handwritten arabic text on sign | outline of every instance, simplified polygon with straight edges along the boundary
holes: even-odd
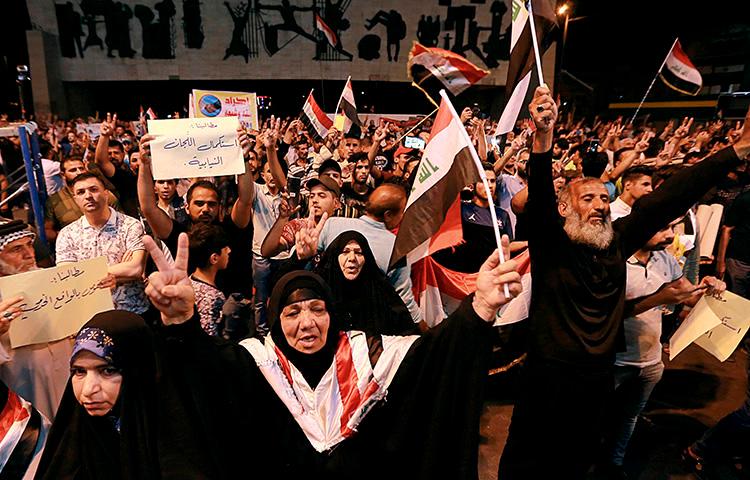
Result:
[[[13,349],[21,346],[54,341],[75,334],[94,314],[114,308],[110,290],[97,288],[97,284],[107,275],[107,263],[104,257],[97,258],[0,278],[0,293],[3,299],[23,295],[25,302],[21,306],[23,314],[12,321],[10,327],[10,339]]]
[[[151,144],[153,178],[157,180],[244,174],[245,170],[242,153],[237,134],[238,122],[237,118],[224,117],[211,119],[190,118],[186,119],[154,120],[147,121],[149,133],[159,136]]]

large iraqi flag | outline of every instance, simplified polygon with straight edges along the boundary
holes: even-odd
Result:
[[[658,75],[667,86],[682,93],[694,96],[698,94],[702,87],[702,78],[700,72],[692,63],[680,44],[679,39],[676,39]]]
[[[480,68],[473,64],[464,57],[454,52],[438,48],[426,47],[414,41],[407,64],[407,72],[410,79],[423,88],[423,84],[431,75],[454,95],[459,94],[488,75],[489,71]]]
[[[417,170],[417,176],[407,202],[404,214],[391,255],[390,267],[406,257],[409,264],[440,250],[462,242],[461,210],[459,193],[467,185],[480,181],[484,173],[473,145],[467,133],[446,94],[441,91],[442,100],[432,127],[430,137]]]

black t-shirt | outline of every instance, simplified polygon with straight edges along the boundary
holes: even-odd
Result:
[[[131,171],[119,168],[115,168],[115,173],[109,179],[117,191],[119,196],[119,200],[123,213],[134,218],[139,218],[139,213],[137,193],[137,175]]]
[[[366,203],[370,195],[373,190],[370,186],[366,186],[367,190],[365,194],[358,194],[347,182],[341,190],[341,200],[343,213],[341,216],[349,218],[358,218],[364,215]]]
[[[252,239],[253,235],[252,220],[245,229],[237,227],[228,214],[222,222],[217,222],[224,230],[230,241],[229,247],[231,251],[227,268],[218,272],[216,280],[217,287],[228,297],[231,293],[241,293],[247,298],[252,297]],[[190,230],[192,223],[184,224],[172,220],[172,230],[170,234],[164,241],[173,256],[176,255],[177,241],[179,234]]]
[[[729,208],[726,217],[726,226],[734,227],[731,234],[731,239],[729,243],[726,256],[746,263],[750,263],[750,191],[746,191],[736,198]]]

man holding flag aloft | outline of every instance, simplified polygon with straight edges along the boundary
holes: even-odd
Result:
[[[610,400],[614,387],[613,366],[615,353],[624,346],[623,316],[638,310],[638,301],[625,304],[626,260],[641,247],[658,231],[683,214],[722,178],[745,163],[750,152],[750,129],[735,144],[708,157],[695,166],[676,173],[651,194],[636,201],[629,216],[611,222],[608,191],[598,178],[585,178],[569,183],[556,198],[553,182],[551,159],[553,132],[557,116],[557,107],[548,87],[538,87],[529,109],[537,128],[529,164],[527,215],[534,220],[528,232],[533,282],[530,310],[530,341],[521,394],[515,406],[508,439],[499,465],[499,479],[556,478],[584,478],[597,451],[604,409]]]

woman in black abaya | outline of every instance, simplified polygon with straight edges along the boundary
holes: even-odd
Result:
[[[237,345],[216,343],[202,332],[194,307],[194,295],[187,273],[187,237],[181,234],[174,265],[169,264],[148,236],[144,242],[160,271],[151,274],[146,292],[161,314],[169,363],[175,367],[174,380],[185,379],[182,386],[196,402],[196,419],[208,425],[229,424],[236,436],[213,435],[214,449],[238,448],[243,455],[227,456],[227,470],[246,478],[452,478],[476,478],[482,389],[487,370],[487,358],[491,350],[491,326],[498,308],[520,292],[520,280],[512,261],[499,265],[497,252],[485,262],[477,280],[477,293],[468,297],[452,315],[420,337],[376,335],[344,330],[334,309],[329,288],[317,274],[304,271],[289,272],[276,283],[269,302],[270,333],[263,342],[254,338]],[[208,406],[218,397],[228,404],[219,414]],[[512,297],[504,297],[502,284],[508,284]]]
[[[159,479],[155,431],[156,411],[155,393],[156,366],[151,332],[141,317],[129,312],[112,310],[95,315],[78,333],[71,358],[71,375],[54,422],[36,475],[36,479]]]
[[[373,334],[396,335],[404,335],[418,333],[418,329],[402,299],[394,289],[378,266],[365,237],[356,231],[347,231],[338,236],[327,248],[315,270],[330,288],[335,309],[342,323],[343,330],[358,330]]]

